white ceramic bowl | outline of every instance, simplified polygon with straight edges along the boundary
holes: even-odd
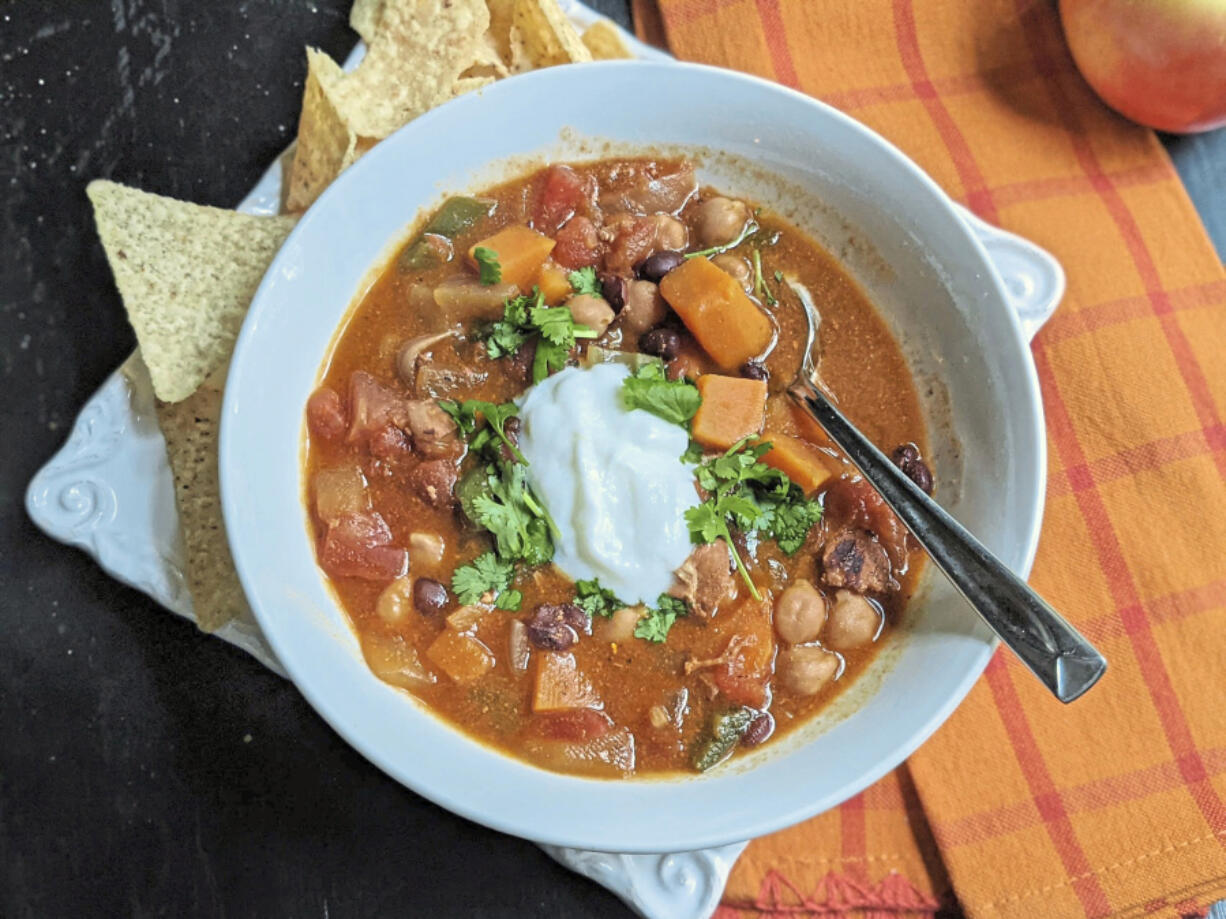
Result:
[[[333,184],[300,222],[267,272],[239,338],[226,389],[220,455],[224,513],[237,570],[260,625],[296,685],[325,719],[364,755],[409,788],[468,818],[531,840],[597,850],[640,852],[691,850],[759,836],[836,805],[895,767],[947,717],[982,671],[994,646],[990,634],[936,575],[913,605],[908,626],[838,709],[758,753],[701,776],[665,780],[597,781],[549,773],[480,745],[369,673],[347,623],[316,566],[301,497],[303,410],[339,322],[422,209],[548,159],[578,159],[651,147],[697,155],[703,180],[785,211],[841,257],[868,290],[903,343],[927,401],[941,501],[1015,570],[1027,572],[1035,550],[1043,495],[1044,445],[1038,388],[1024,337],[983,249],[944,194],[909,160],[871,131],[831,108],[774,84],[721,70],[668,63],[616,62],[544,70],[507,80],[430,112],[379,145]]]

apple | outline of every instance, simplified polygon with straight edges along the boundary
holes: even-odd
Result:
[[[1207,131],[1226,124],[1226,0],[1060,0],[1059,9],[1069,47],[1081,73],[1104,101],[1126,117],[1159,130],[1180,133]]]

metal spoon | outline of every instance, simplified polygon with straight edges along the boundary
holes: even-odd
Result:
[[[806,288],[788,277],[788,284],[804,306],[808,330],[801,368],[787,390],[790,397],[803,407],[845,454],[901,520],[938,567],[970,605],[1059,700],[1069,703],[1087,691],[1104,673],[1108,662],[1081,634],[910,479],[847,420],[812,381],[817,377],[812,354],[820,318]]]

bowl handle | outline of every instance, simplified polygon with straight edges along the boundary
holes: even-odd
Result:
[[[748,843],[742,842],[709,849],[678,853],[638,854],[607,853],[547,845],[540,846],[550,856],[568,868],[593,880],[610,890],[644,919],[708,919],[718,906],[731,869]]]
[[[1059,262],[1047,251],[1023,238],[988,224],[958,204],[959,213],[984,246],[1002,281],[1009,304],[1016,313],[1026,338],[1031,340],[1053,314],[1062,299],[1066,285],[1065,274]]]

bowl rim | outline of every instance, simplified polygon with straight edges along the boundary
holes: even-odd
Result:
[[[240,463],[231,421],[239,411],[239,394],[263,303],[290,250],[363,173],[397,153],[395,139],[428,133],[434,123],[464,108],[493,105],[504,93],[521,91],[567,77],[574,67],[582,68],[584,79],[615,75],[630,69],[653,72],[664,80],[681,70],[750,87],[753,91],[781,95],[811,107],[817,117],[834,120],[877,147],[948,220],[977,261],[1009,329],[1008,346],[1025,382],[1025,392],[1009,394],[1012,410],[1025,409],[1036,462],[1030,472],[1029,529],[1018,538],[1020,564],[1014,569],[1025,578],[1033,565],[1041,528],[1046,480],[1046,444],[1042,404],[1037,373],[1020,320],[982,242],[957,211],[951,198],[913,161],[869,127],[815,98],[756,76],[701,64],[653,60],[619,60],[560,66],[521,74],[459,97],[415,119],[374,148],[330,185],[298,222],[269,267],[251,303],[236,342],[224,392],[219,439],[219,473],[223,518],[238,578],[252,610],[276,656],[308,703],[356,751],[401,784],[452,812],[486,826],[541,843],[606,851],[649,853],[699,849],[743,841],[790,826],[840,804],[900,765],[948,718],[983,672],[999,643],[995,637],[981,644],[961,679],[928,718],[911,726],[874,765],[838,787],[771,814],[702,832],[675,832],[664,842],[614,834],[596,839],[580,825],[542,826],[488,812],[460,796],[426,782],[364,743],[315,687],[309,671],[298,669],[277,627],[269,627],[269,614],[261,609],[255,576],[235,535],[240,529],[236,479]],[[642,783],[578,779],[586,785],[646,785]],[[447,730],[465,738],[465,733],[447,723]],[[575,777],[546,773],[563,781]],[[499,752],[509,763],[516,760]]]

